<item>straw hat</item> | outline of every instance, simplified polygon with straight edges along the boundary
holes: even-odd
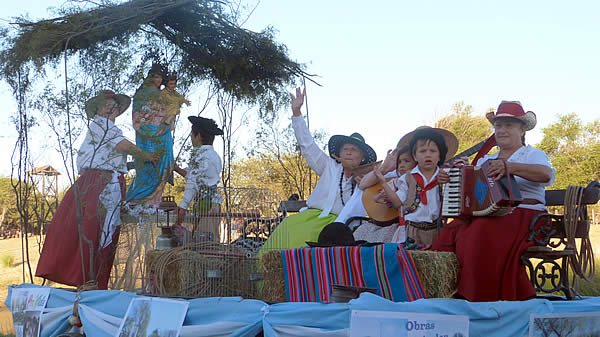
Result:
[[[103,107],[106,103],[106,98],[112,98],[118,103],[119,107],[119,111],[117,116],[121,115],[129,106],[131,102],[131,98],[129,96],[121,94],[116,94],[110,90],[103,90],[96,96],[88,100],[85,104],[85,108],[86,114],[89,119],[94,118],[99,108]]]
[[[328,144],[328,148],[330,156],[334,157],[339,157],[341,148],[345,144],[351,144],[355,145],[360,148],[365,158],[364,157],[363,161],[359,164],[362,165],[375,162],[377,160],[377,156],[375,152],[369,145],[365,143],[364,138],[360,134],[355,132],[349,136],[341,135],[335,135],[330,138]]]
[[[534,112],[530,111],[525,112],[520,102],[518,101],[505,101],[503,100],[498,107],[497,112],[490,112],[486,114],[486,118],[493,124],[495,119],[504,117],[513,118],[517,119],[524,123],[526,131],[532,130],[535,126],[537,122],[536,115]]]
[[[451,131],[444,129],[438,128],[434,128],[427,126],[419,126],[414,130],[408,133],[401,138],[396,147],[400,149],[409,145],[414,136],[417,131],[427,129],[431,129],[437,132],[444,138],[448,151],[446,155],[446,159],[451,158],[455,155],[458,149],[459,143],[457,138]]]

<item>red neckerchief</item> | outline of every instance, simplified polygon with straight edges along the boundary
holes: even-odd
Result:
[[[438,186],[438,180],[437,176],[426,186],[424,186],[424,181],[421,175],[417,173],[413,173],[413,176],[417,182],[419,188],[417,188],[417,194],[418,194],[422,204],[427,206],[427,202],[428,202],[426,193],[427,191],[432,189],[437,186]]]

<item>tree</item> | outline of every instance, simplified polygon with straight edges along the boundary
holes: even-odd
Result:
[[[300,199],[307,199],[318,180],[317,176],[310,168],[305,161],[295,138],[294,132],[290,124],[282,128],[280,115],[272,113],[264,113],[256,123],[255,130],[255,137],[246,149],[247,156],[255,158],[244,161],[251,175],[253,165],[257,163],[262,166],[269,176],[273,178],[272,183],[278,186],[275,188],[286,196],[297,193]],[[317,130],[312,132],[314,140],[321,148],[325,149],[325,140],[328,134],[323,130]],[[265,183],[263,179],[252,177],[254,181]]]
[[[543,140],[535,146],[545,152],[548,156],[555,170],[556,180],[552,188],[557,189],[563,189],[570,185],[581,185],[586,186],[590,181],[600,179],[600,121],[598,120],[585,125],[575,113],[572,113],[558,116],[558,121],[543,128]]]
[[[453,105],[451,113],[437,120],[434,125],[435,127],[449,130],[458,138],[459,144],[458,153],[459,153],[475,145],[488,138],[493,133],[493,129],[486,117],[482,116],[473,115],[473,107],[470,105],[466,105],[462,100]]]

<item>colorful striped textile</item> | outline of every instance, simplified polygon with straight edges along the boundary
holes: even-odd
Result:
[[[330,302],[332,290],[332,285],[339,285],[374,288],[378,295],[395,302],[406,301],[411,301],[425,297],[420,281],[411,256],[397,242],[369,247],[352,246],[348,247],[313,248],[300,248],[281,251],[283,262],[287,302]]]

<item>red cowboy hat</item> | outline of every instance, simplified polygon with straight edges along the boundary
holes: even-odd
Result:
[[[505,117],[518,119],[525,124],[526,131],[532,130],[535,126],[537,122],[536,116],[534,112],[530,111],[525,112],[520,102],[518,101],[502,101],[498,107],[497,112],[490,112],[486,114],[486,118],[493,124],[496,118],[500,118]]]

